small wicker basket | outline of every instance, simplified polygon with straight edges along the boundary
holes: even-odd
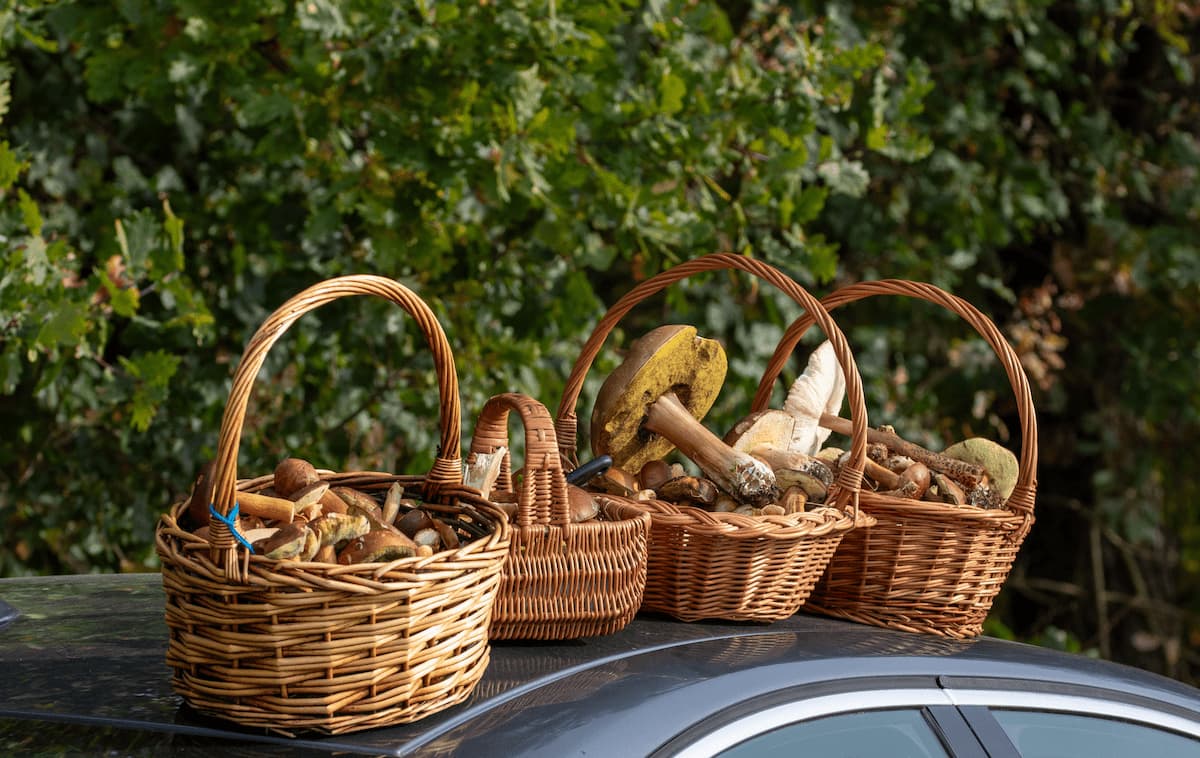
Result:
[[[994,323],[966,301],[929,284],[902,280],[884,280],[851,285],[837,290],[821,301],[828,310],[875,295],[897,295],[923,299],[954,312],[980,333],[999,358],[1016,397],[1022,439],[1017,485],[1003,508],[987,510],[971,506],[959,507],[892,497],[864,488],[859,496],[862,509],[877,518],[877,526],[846,536],[805,609],[879,626],[959,638],[978,636],[994,599],[1006,579],[1019,548],[1032,526],[1036,485],[1037,449],[1036,419],[1028,381],[1017,356]],[[792,351],[813,320],[805,315],[789,327],[766,369],[754,401],[754,409],[766,408],[773,385]]]
[[[780,516],[755,516],[711,512],[656,500],[641,504],[650,512],[652,521],[647,582],[641,609],[662,612],[685,621],[713,619],[772,621],[794,614],[805,601],[842,537],[874,522],[859,511],[857,502],[865,456],[865,402],[860,378],[843,335],[814,298],[790,278],[768,264],[740,255],[717,253],[686,262],[642,282],[612,306],[594,330],[568,378],[555,423],[560,452],[566,461],[575,464],[577,419],[575,409],[584,378],[612,329],[634,306],[673,283],[699,273],[728,269],[744,271],[771,283],[812,313],[830,338],[844,374],[852,414],[853,440],[850,462],[842,468],[828,499],[833,507]]]
[[[169,639],[167,655],[175,690],[200,712],[286,734],[307,730],[338,733],[416,720],[468,698],[490,660],[487,632],[511,533],[501,509],[461,484],[459,392],[453,359],[443,331],[428,306],[402,284],[377,276],[347,276],[322,282],[293,297],[272,314],[251,339],[235,373],[220,432],[213,472],[213,512],[232,524],[213,518],[207,540],[181,528],[187,503],[179,502],[158,521],[155,546],[161,559]],[[236,482],[238,448],[251,387],[270,347],[302,314],[338,298],[372,294],[401,306],[418,322],[433,354],[441,400],[439,456],[428,476],[400,476],[376,472],[320,473],[330,483],[380,491],[395,482],[439,512],[439,517],[476,536],[456,549],[384,563],[345,565],[267,559],[241,548],[236,540],[238,494],[271,486],[272,476]]]
[[[506,452],[494,498],[506,494],[516,499],[517,507],[509,558],[505,565],[489,634],[492,639],[564,639],[608,634],[623,628],[635,615],[641,603],[646,578],[650,516],[627,499],[597,494],[602,513],[594,520],[572,524],[567,488],[551,417],[544,406],[526,395],[510,393],[492,397],[482,409],[471,444],[471,453],[493,453],[509,444],[508,419],[510,411],[516,411],[525,427],[526,464],[519,482],[514,485],[509,456]]]

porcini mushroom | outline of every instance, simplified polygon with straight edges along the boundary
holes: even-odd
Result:
[[[659,498],[671,502],[688,502],[707,508],[715,504],[719,495],[718,489],[714,483],[706,479],[690,476],[683,476],[670,479],[660,484],[655,490]]]
[[[412,539],[397,530],[376,529],[354,539],[338,554],[338,563],[343,565],[362,563],[385,562],[414,556],[417,552],[417,545]]]
[[[693,326],[666,326],[654,330],[633,343],[625,361],[607,378],[597,396],[591,423],[592,444],[595,455],[609,454],[616,466],[629,471],[638,470],[648,461],[664,457],[674,447],[697,464],[709,479],[742,502],[757,504],[773,501],[777,493],[773,474],[767,465],[747,454],[731,449],[698,421],[711,406],[723,382],[727,365],[723,349],[716,341],[699,338]]]
[[[308,461],[297,458],[288,458],[278,464],[274,472],[273,485],[275,492],[281,497],[290,498],[292,494],[320,481],[315,468]]]
[[[647,461],[664,458],[675,446],[674,442],[655,434],[650,434],[643,428],[648,406],[665,393],[674,391],[680,403],[697,422],[702,419],[714,402],[724,381],[727,369],[726,354],[718,341],[699,337],[694,326],[669,325],[654,329],[632,343],[622,364],[607,377],[597,395],[591,420],[591,445],[595,456],[607,454],[613,458],[613,465],[626,471],[638,471]]]
[[[591,520],[599,514],[600,507],[599,503],[592,494],[581,488],[574,485],[566,485],[571,523],[579,523]]]
[[[269,559],[283,560],[297,557],[303,551],[308,540],[309,529],[303,525],[290,523],[276,531],[271,536],[255,541],[253,545],[255,552]]]

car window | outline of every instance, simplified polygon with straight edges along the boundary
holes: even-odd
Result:
[[[819,756],[833,758],[864,758],[876,756],[891,758],[942,758],[948,755],[919,709],[891,709],[842,714],[793,723],[755,736],[719,754],[723,758],[757,758],[761,756]]]
[[[1102,758],[1121,756],[1151,756],[1155,758],[1197,758],[1200,754],[1200,740],[1148,726],[1108,718],[1040,711],[992,709],[992,713],[1023,758]]]

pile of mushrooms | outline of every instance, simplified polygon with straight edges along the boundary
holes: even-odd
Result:
[[[430,556],[439,551],[457,548],[462,540],[483,536],[471,532],[475,525],[459,519],[452,525],[421,506],[418,500],[404,497],[402,485],[394,482],[381,500],[367,492],[322,481],[314,466],[302,459],[287,458],[276,467],[272,487],[261,492],[239,491],[236,496],[239,509],[241,535],[251,544],[256,555],[276,560],[347,564],[386,562],[414,556]],[[188,503],[188,513],[196,536],[207,539],[212,486],[210,463],[195,481]]]
[[[787,514],[822,506],[846,453],[836,447],[823,447],[832,430],[849,435],[851,421],[837,417],[845,395],[844,377],[828,340],[814,350],[802,375],[792,384],[783,408],[756,412],[738,422],[722,440],[701,423],[724,381],[728,361],[719,342],[698,336],[694,326],[670,325],[653,330],[632,344],[623,363],[608,377],[597,396],[590,424],[593,453],[612,455],[614,467],[590,483],[591,487],[640,500],[658,499],[708,510],[749,514]],[[888,429],[869,430],[864,487],[898,497],[988,508],[1001,508],[1015,485],[1017,465],[1012,452],[985,439],[973,438],[936,453],[907,442]],[[675,448],[697,465],[702,476],[689,476],[680,464],[668,464],[664,459]]]

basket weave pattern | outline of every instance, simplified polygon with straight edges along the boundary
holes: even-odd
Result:
[[[492,639],[563,639],[608,634],[623,628],[637,614],[646,581],[649,516],[624,498],[601,496],[601,516],[583,523],[571,523],[567,486],[551,417],[543,405],[525,395],[510,393],[491,398],[482,410],[471,444],[471,453],[492,453],[508,444],[508,412],[516,411],[524,426],[526,446],[524,474],[515,488],[507,454],[496,491],[515,495],[518,507],[508,561],[505,565],[490,632]]]
[[[655,500],[642,504],[650,513],[652,521],[647,582],[642,609],[666,613],[684,621],[714,618],[733,620],[773,621],[793,614],[804,602],[843,536],[873,522],[859,511],[857,502],[865,456],[865,404],[861,382],[847,343],[829,315],[811,295],[780,271],[760,261],[735,254],[717,253],[686,262],[642,282],[611,307],[588,339],[566,384],[555,422],[561,456],[576,464],[576,407],[584,378],[612,329],[633,307],[673,283],[699,273],[721,270],[742,270],[774,285],[813,314],[831,341],[846,379],[846,390],[852,412],[851,461],[842,467],[828,500],[834,507],[807,513],[758,517],[712,512]]]
[[[870,530],[855,531],[844,540],[806,606],[809,610],[885,627],[963,638],[980,635],[984,621],[1009,572],[1021,544],[1032,525],[1036,487],[1037,449],[1036,419],[1029,384],[1018,357],[995,324],[971,304],[930,284],[901,280],[886,280],[848,285],[821,300],[828,310],[875,295],[896,295],[922,299],[950,310],[971,325],[997,354],[1015,395],[1021,430],[1021,447],[1017,485],[1003,508],[989,510],[968,506],[957,507],[898,498],[863,489],[860,495],[861,509],[877,518],[878,524]],[[754,401],[755,410],[767,407],[773,384],[812,320],[806,315],[790,325],[766,369]]]
[[[169,639],[167,656],[175,690],[199,711],[287,734],[307,730],[338,733],[415,720],[468,698],[490,659],[486,632],[511,534],[501,510],[461,484],[458,384],[448,343],[432,312],[415,294],[395,281],[373,276],[349,276],[322,282],[295,296],[273,313],[251,339],[235,374],[220,433],[214,471],[214,511],[229,518],[240,492],[267,489],[273,477],[236,480],[237,451],[251,387],[270,347],[299,316],[323,304],[346,296],[375,295],[402,306],[418,322],[433,352],[441,403],[439,456],[428,476],[400,476],[377,472],[319,473],[331,484],[378,492],[399,481],[408,496],[420,497],[444,519],[466,525],[481,536],[453,550],[383,563],[350,565],[270,560],[239,548],[229,526],[214,518],[207,541],[181,528],[187,503],[179,502],[159,520],[155,543],[162,562]]]

